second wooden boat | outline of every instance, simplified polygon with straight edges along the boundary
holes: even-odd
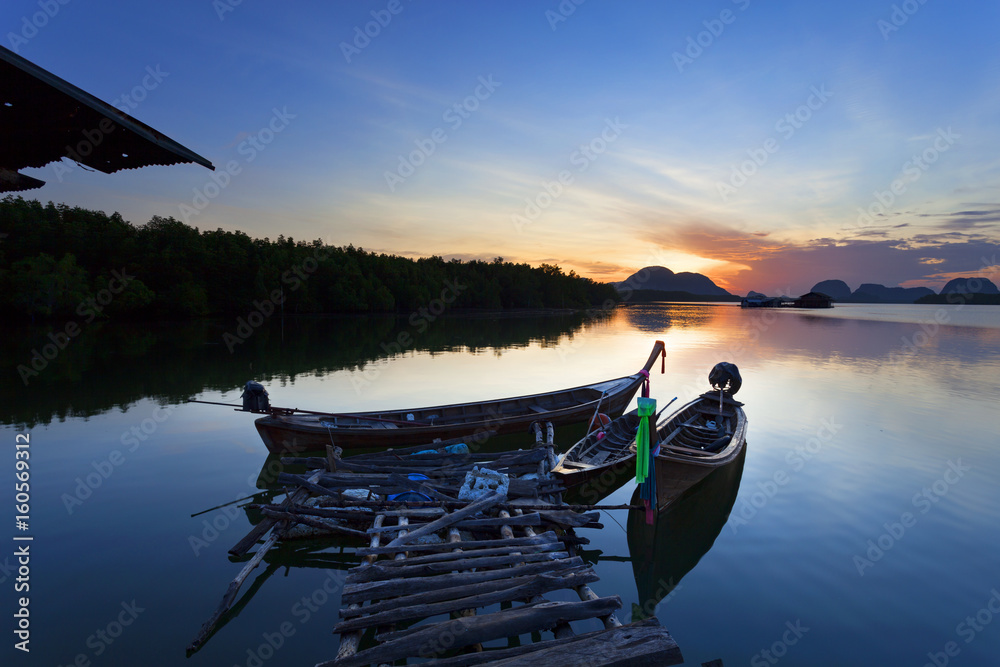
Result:
[[[703,394],[680,408],[657,426],[660,450],[655,459],[657,509],[663,510],[690,488],[703,479],[714,470],[730,464],[740,456],[746,441],[747,419],[741,403],[731,396],[740,387],[737,382],[729,391],[723,388]]]
[[[565,489],[564,496],[570,503],[596,504],[635,477],[635,451],[634,443],[640,420],[637,410],[633,410],[619,417],[602,429],[593,431],[575,444],[564,454],[551,472],[561,480]]]
[[[301,414],[302,411],[271,408],[269,415],[256,420],[255,425],[269,451],[276,453],[298,453],[323,449],[327,445],[339,446],[346,450],[418,444],[459,437],[482,437],[491,431],[499,435],[525,430],[535,420],[551,422],[556,426],[584,422],[598,411],[612,416],[621,415],[644,381],[657,358],[664,354],[664,342],[658,340],[641,371],[624,377],[551,392],[487,401],[444,405],[422,408],[337,414],[317,413]]]

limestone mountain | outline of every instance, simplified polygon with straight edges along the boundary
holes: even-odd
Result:
[[[851,290],[847,284],[843,281],[834,279],[835,280],[825,280],[814,285],[811,291],[821,293],[831,297],[836,301],[842,301],[851,296]]]
[[[904,288],[900,287],[887,287],[880,284],[864,283],[852,292],[847,284],[843,280],[832,279],[822,281],[813,286],[812,291],[825,294],[842,303],[914,303],[918,298],[935,293],[930,289],[925,287]]]
[[[729,292],[718,286],[704,274],[689,272],[682,272],[676,273],[668,268],[660,266],[650,266],[637,271],[624,281],[614,284],[619,291],[630,290],[652,290],[672,292],[687,292],[694,295],[717,296],[732,296]]]
[[[934,294],[933,290],[926,287],[905,288],[901,287],[889,287],[879,284],[863,283],[846,301],[858,303],[913,303],[918,299],[924,296]]]
[[[945,295],[953,293],[966,294],[980,293],[981,294],[996,294],[1000,293],[997,287],[991,280],[984,278],[975,278],[961,277],[950,280],[942,289],[940,294]]]

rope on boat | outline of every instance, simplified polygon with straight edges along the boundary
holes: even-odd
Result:
[[[651,438],[650,419],[656,412],[656,400],[644,395],[638,399],[638,414],[640,418],[636,439],[637,446],[636,465],[636,480],[640,487],[640,495],[646,508],[646,522],[651,525],[654,521],[654,511],[657,502],[655,472],[655,454],[650,445]],[[655,432],[655,422],[651,431]]]

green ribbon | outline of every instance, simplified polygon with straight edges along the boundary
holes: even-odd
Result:
[[[636,459],[636,484],[642,484],[649,475],[650,461],[650,417],[655,414],[656,406],[656,400],[651,398],[638,397],[638,413],[640,420],[636,437],[637,454]]]

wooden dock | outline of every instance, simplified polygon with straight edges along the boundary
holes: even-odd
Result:
[[[362,536],[370,546],[357,548],[362,564],[349,570],[342,592],[342,605],[334,632],[340,635],[340,650],[323,667],[342,667],[410,663],[457,667],[469,665],[675,665],[683,661],[677,644],[655,619],[623,626],[614,614],[623,604],[617,595],[601,597],[589,587],[600,579],[575,551],[588,540],[575,534],[575,527],[601,527],[598,511],[575,511],[561,502],[561,486],[549,473],[555,458],[551,445],[503,453],[457,453],[411,448],[342,459],[331,449],[326,458],[294,459],[311,470],[302,475],[282,475],[280,481],[292,487],[281,504],[258,506],[264,518],[230,553],[242,555],[267,536],[229,588],[219,607],[188,650],[196,650],[213,632],[245,580],[271,547],[297,523],[334,535]],[[462,482],[475,465],[510,476],[506,493],[490,492],[470,502],[457,499]],[[395,493],[421,493],[430,501],[387,501]],[[361,498],[347,489],[366,489],[369,497]]]

